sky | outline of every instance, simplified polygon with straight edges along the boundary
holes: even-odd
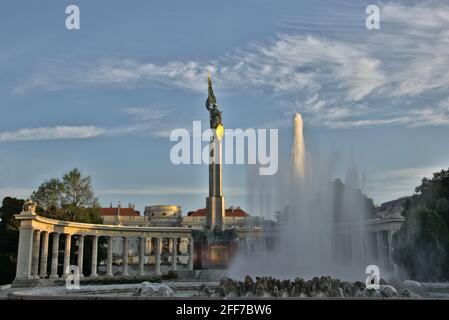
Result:
[[[61,175],[75,167],[92,177],[93,186],[102,206],[133,203],[142,211],[147,204],[180,204],[184,212],[204,207],[207,194],[207,165],[173,165],[170,160],[170,150],[174,144],[169,138],[171,130],[179,128],[191,129],[193,120],[200,120],[207,126],[208,114],[204,107],[207,91],[207,73],[212,72],[215,92],[226,128],[274,128],[279,130],[280,157],[287,157],[292,140],[292,117],[297,111],[303,115],[306,148],[311,158],[326,157],[335,164],[334,178],[344,178],[346,168],[355,166],[360,173],[362,191],[377,204],[413,193],[422,178],[449,166],[449,6],[446,1],[312,1],[267,0],[189,1],[45,0],[2,1],[0,11],[0,198],[7,196],[27,197],[44,181]],[[252,187],[248,172],[252,171],[252,165],[224,165],[223,182],[227,206],[239,206],[248,210],[248,194]],[[366,7],[374,4],[380,7],[380,30],[368,30],[365,25]],[[65,8],[73,4],[80,8],[80,30],[67,30]]]

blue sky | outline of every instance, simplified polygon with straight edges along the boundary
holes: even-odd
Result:
[[[58,177],[75,166],[92,176],[95,190],[104,206],[112,202],[135,203],[141,211],[145,205],[170,203],[182,205],[184,212],[204,206],[207,193],[207,167],[203,165],[175,166],[168,160],[172,144],[167,137],[171,129],[191,128],[193,119],[208,123],[204,103],[207,92],[207,70],[212,72],[218,101],[223,111],[225,126],[229,128],[279,128],[282,157],[286,157],[292,140],[291,116],[301,111],[305,124],[306,148],[312,157],[328,157],[336,164],[335,177],[344,177],[345,169],[355,164],[363,177],[362,190],[378,204],[411,193],[422,177],[449,166],[449,7],[445,1],[276,1],[272,0],[222,1],[17,1],[2,2],[0,15],[0,197],[8,195],[26,197],[45,179]],[[247,191],[253,188],[248,180],[248,165],[224,167],[224,187],[227,205],[239,205],[249,210]],[[381,7],[381,30],[366,30],[365,25],[365,7],[375,3]],[[81,13],[81,30],[69,31],[65,28],[65,7],[71,4],[79,5]]]

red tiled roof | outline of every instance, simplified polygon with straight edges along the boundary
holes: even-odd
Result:
[[[238,207],[236,208],[231,208],[225,209],[225,216],[228,217],[247,217],[250,215],[249,214],[245,212],[245,211]],[[193,211],[188,212],[187,216],[199,217],[203,216],[207,216],[207,210],[204,208]]]
[[[120,212],[119,215],[122,216],[140,216],[140,212],[132,208],[120,208]],[[118,214],[118,208],[101,208],[100,211],[101,216],[117,216]]]

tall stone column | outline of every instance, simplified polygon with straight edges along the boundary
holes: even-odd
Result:
[[[33,253],[33,266],[32,275],[34,279],[39,279],[39,272],[38,274],[39,268],[39,257],[40,243],[41,231],[37,230],[36,230],[34,234]]]
[[[221,140],[223,136],[224,130],[221,113],[216,103],[216,99],[213,91],[211,78],[209,73],[208,78],[208,97],[206,103],[206,107],[210,114],[210,127],[213,133],[213,137],[209,145],[209,196],[206,200],[206,207],[207,211],[206,222],[206,229],[213,230],[216,228],[223,230],[225,217],[225,204],[222,186],[222,145]]]
[[[172,253],[172,271],[177,271],[177,260],[178,242],[178,238],[173,238]]]
[[[128,276],[128,241],[126,237],[123,237],[123,256],[122,271],[122,275],[124,276]]]
[[[207,211],[206,222],[206,228],[213,231],[216,227],[223,231],[224,226],[225,208],[225,203],[222,188],[222,146],[221,141],[218,137],[215,130],[213,130],[213,140],[210,144],[209,173],[209,197],[207,197],[206,206]]]
[[[193,270],[193,266],[194,250],[194,240],[191,238],[189,238],[189,257],[188,266],[189,270]]]
[[[398,268],[397,264],[394,263],[393,258],[393,236],[396,231],[397,230],[389,230],[388,233],[388,239],[389,257],[389,263],[392,268],[393,273],[394,275],[398,275]]]
[[[53,236],[52,256],[51,269],[50,279],[51,278],[58,278],[58,264],[59,244],[59,233],[54,233]]]
[[[249,237],[244,238],[246,239],[246,248],[247,256],[251,256],[252,254],[252,239],[253,238]]]
[[[90,277],[96,277],[98,276],[97,272],[97,268],[98,250],[98,236],[93,236],[92,243],[92,248],[91,267],[91,272]]]
[[[69,269],[70,265],[71,247],[71,234],[66,234],[65,237],[65,243],[64,258],[64,262],[63,271],[64,277],[67,277],[68,276],[70,271]]]
[[[25,228],[27,229],[21,227],[20,230],[18,251],[16,273],[16,279],[31,279],[32,275],[31,276],[32,268],[33,254],[34,230],[30,228]]]
[[[387,232],[387,236],[388,254],[388,267],[392,267],[392,232],[393,231],[389,230]]]
[[[83,265],[84,247],[84,236],[82,235],[80,235],[78,241],[78,251],[77,264],[79,271],[81,277],[83,277]]]
[[[151,253],[153,250],[153,242],[151,237],[149,238],[147,238],[147,252]]]
[[[171,238],[169,238],[168,241],[168,252],[172,252],[173,243],[173,239]]]
[[[47,275],[47,270],[48,254],[49,234],[48,232],[43,232],[42,240],[41,253],[41,258],[40,273],[40,277],[45,278]]]
[[[113,276],[112,268],[113,252],[113,237],[108,237],[107,257],[107,276]]]
[[[378,231],[377,233],[376,231],[377,242],[378,256],[380,267],[382,267],[385,265],[384,254],[384,246],[382,236],[382,231]]]
[[[141,237],[140,239],[139,252],[139,275],[142,276],[146,273],[144,271],[145,261],[145,257],[146,243],[146,239],[145,237]]]
[[[161,266],[161,238],[157,236],[156,241],[155,260],[155,274],[160,275],[161,273],[160,264]]]

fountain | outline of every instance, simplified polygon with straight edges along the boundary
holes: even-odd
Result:
[[[371,258],[372,248],[364,222],[368,215],[369,201],[357,188],[358,182],[353,180],[358,176],[352,173],[346,176],[352,178],[344,184],[339,179],[332,183],[332,174],[329,163],[320,159],[312,159],[306,151],[303,134],[303,123],[301,115],[297,113],[293,118],[294,136],[291,164],[281,168],[276,182],[256,184],[256,188],[272,188],[274,184],[279,186],[278,192],[264,191],[260,192],[266,203],[268,194],[274,195],[269,201],[283,205],[283,209],[278,216],[277,244],[273,251],[259,248],[248,257],[244,255],[237,257],[229,273],[233,277],[241,277],[247,274],[255,276],[275,276],[293,279],[297,276],[310,279],[316,276],[332,276],[347,280],[362,280],[366,279],[365,269],[367,265],[376,263]]]

